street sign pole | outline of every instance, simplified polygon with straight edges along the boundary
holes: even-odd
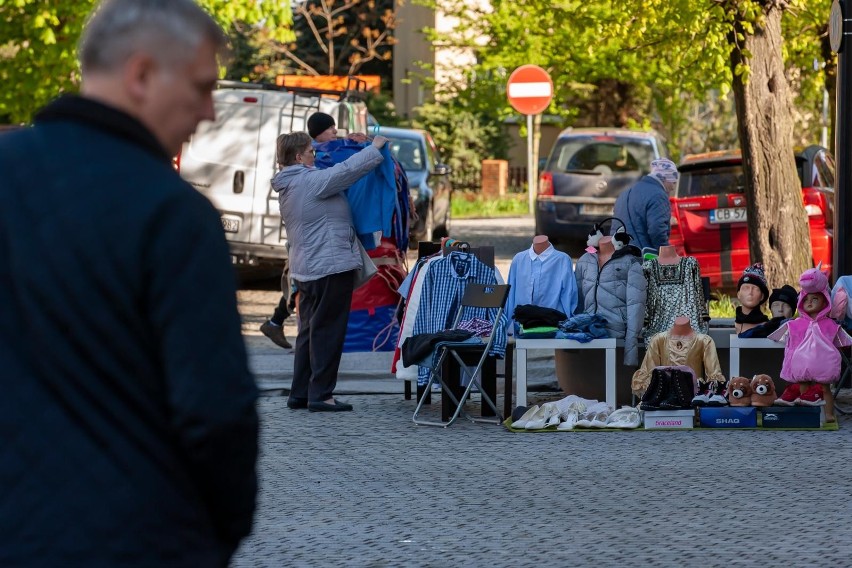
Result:
[[[536,176],[537,166],[535,162],[534,143],[534,116],[546,110],[552,100],[553,86],[552,81],[546,70],[534,65],[523,65],[512,72],[507,83],[507,97],[510,104],[516,111],[527,116],[527,174],[529,209],[530,214],[534,213],[536,186]]]
[[[836,97],[835,148],[836,167],[835,190],[835,200],[832,271],[835,281],[838,276],[852,274],[852,249],[849,242],[852,237],[852,228],[849,223],[852,218],[852,128],[849,123],[852,119],[852,55],[849,48],[847,36],[852,34],[852,17],[850,0],[834,0],[831,11],[829,26],[831,48],[838,53],[838,61]]]
[[[534,122],[532,114],[527,114],[527,167],[528,195],[529,213],[532,214],[534,213],[536,187],[536,174],[534,164],[534,143],[533,128]]]

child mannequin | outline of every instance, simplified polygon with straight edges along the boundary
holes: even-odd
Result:
[[[839,325],[829,317],[831,306],[827,276],[815,267],[804,272],[800,278],[801,290],[798,303],[799,318],[786,322],[775,332],[768,337],[779,342],[786,337],[785,353],[780,377],[790,383],[775,404],[787,406],[797,405],[812,406],[825,405],[826,422],[835,422],[834,403],[830,385],[839,379],[841,368],[841,360],[838,347],[852,345],[852,339]]]
[[[674,246],[661,246],[659,250],[659,254],[657,259],[660,264],[667,265],[671,265],[680,262],[681,257],[677,255],[677,252]]]
[[[737,284],[737,297],[741,304],[736,310],[735,327],[736,334],[740,334],[767,322],[769,318],[760,310],[760,305],[766,300],[769,295],[762,263],[756,263],[745,269]]]

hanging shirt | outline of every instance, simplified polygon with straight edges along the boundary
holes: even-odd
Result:
[[[506,305],[506,315],[511,319],[516,306],[527,304],[555,309],[568,315],[573,314],[578,302],[578,291],[571,258],[566,254],[557,250],[552,245],[540,254],[536,254],[532,247],[515,255],[510,266],[508,282],[511,286]]]
[[[423,279],[423,286],[412,335],[427,333],[434,333],[451,328],[466,288],[469,283],[484,284],[498,284],[495,269],[484,264],[472,254],[455,251],[429,264],[429,268]],[[506,312],[494,326],[494,340],[490,353],[500,357],[505,356],[506,344]],[[496,316],[496,310],[469,306],[463,310],[461,319],[481,318],[493,321]],[[428,380],[429,369],[421,366],[418,371],[418,385],[425,385]]]

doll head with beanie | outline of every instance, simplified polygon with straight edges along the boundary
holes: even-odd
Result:
[[[798,300],[798,293],[792,286],[784,284],[781,288],[773,289],[768,301],[769,306],[773,318],[777,318],[788,319],[792,318],[796,311]]]
[[[735,329],[738,334],[753,328],[768,321],[768,317],[760,310],[760,305],[764,303],[769,295],[764,269],[762,263],[755,263],[745,269],[737,284],[737,297],[740,303],[736,310]]]

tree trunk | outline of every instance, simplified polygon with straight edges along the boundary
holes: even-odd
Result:
[[[783,66],[781,23],[782,10],[771,0],[764,2],[765,19],[763,29],[756,27],[753,35],[742,32],[746,39],[738,45],[732,41],[731,64],[734,71],[740,63],[750,66],[750,76],[744,84],[741,75],[734,74],[733,85],[746,186],[749,246],[752,262],[763,262],[770,287],[785,284],[797,285],[799,277],[803,271],[813,266],[808,221],[803,205],[801,188],[794,157],[792,128],[792,105]],[[742,50],[750,52],[753,56],[745,59]]]

